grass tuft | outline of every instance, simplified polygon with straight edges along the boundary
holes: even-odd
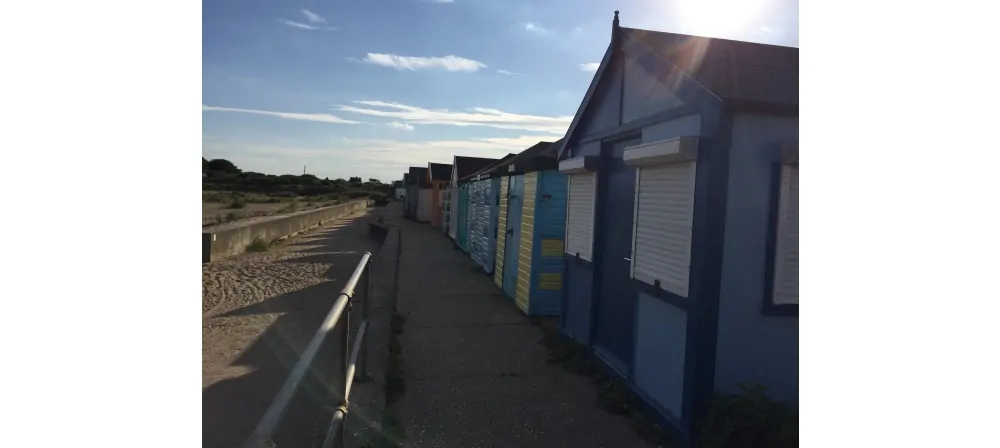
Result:
[[[270,245],[260,237],[255,237],[246,247],[246,252],[263,252],[268,250]]]

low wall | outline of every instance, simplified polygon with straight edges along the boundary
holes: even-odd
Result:
[[[203,232],[202,240],[203,252],[202,263],[208,262],[229,256],[245,252],[246,248],[254,239],[259,238],[267,242],[272,242],[276,240],[316,226],[328,221],[343,217],[370,207],[370,200],[363,200],[312,210],[305,211],[261,221],[252,222],[242,226],[207,232]]]

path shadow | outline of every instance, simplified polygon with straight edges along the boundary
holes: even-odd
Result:
[[[281,314],[231,365],[249,368],[249,373],[220,381],[203,390],[203,447],[216,448],[239,447],[253,431],[336,300],[346,280],[361,258],[360,254],[341,257],[327,275],[344,280],[326,282],[282,295],[226,313],[222,316],[235,318],[274,313]],[[339,357],[345,356],[339,331],[347,320],[345,315],[325,340],[311,368],[306,375],[275,435],[274,441],[277,448],[319,446],[330,421],[332,406],[340,399],[332,395],[341,377]],[[354,312],[350,324],[353,335],[361,314]]]

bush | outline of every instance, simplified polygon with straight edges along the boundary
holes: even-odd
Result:
[[[251,241],[251,243],[246,246],[246,252],[263,252],[269,249],[269,244],[258,236]]]
[[[389,202],[389,198],[385,195],[380,193],[376,193],[369,196],[374,202],[374,206],[386,206]]]
[[[788,404],[776,401],[765,395],[766,389],[763,385],[739,385],[743,393],[731,395],[717,394],[708,412],[699,426],[696,448],[789,448],[798,446],[798,412]]]
[[[227,208],[232,209],[242,209],[246,207],[246,202],[244,199],[240,198],[236,198],[231,202]]]

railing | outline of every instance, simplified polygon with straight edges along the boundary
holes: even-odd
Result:
[[[367,377],[367,345],[365,336],[369,323],[368,319],[371,296],[371,284],[370,273],[371,253],[366,252],[334,303],[332,308],[315,334],[287,379],[255,429],[243,445],[243,448],[262,448],[272,446],[272,439],[305,375],[311,366],[323,343],[346,311],[346,318],[341,326],[340,335],[344,350],[340,365],[343,376],[339,384],[342,396],[338,405],[333,414],[330,426],[322,446],[328,448],[335,446],[343,447],[345,431],[343,427],[348,408],[350,392],[356,375],[360,379]],[[362,319],[354,339],[353,348],[350,344],[350,316],[351,304],[356,287],[364,276],[364,296],[361,301],[362,311]]]

